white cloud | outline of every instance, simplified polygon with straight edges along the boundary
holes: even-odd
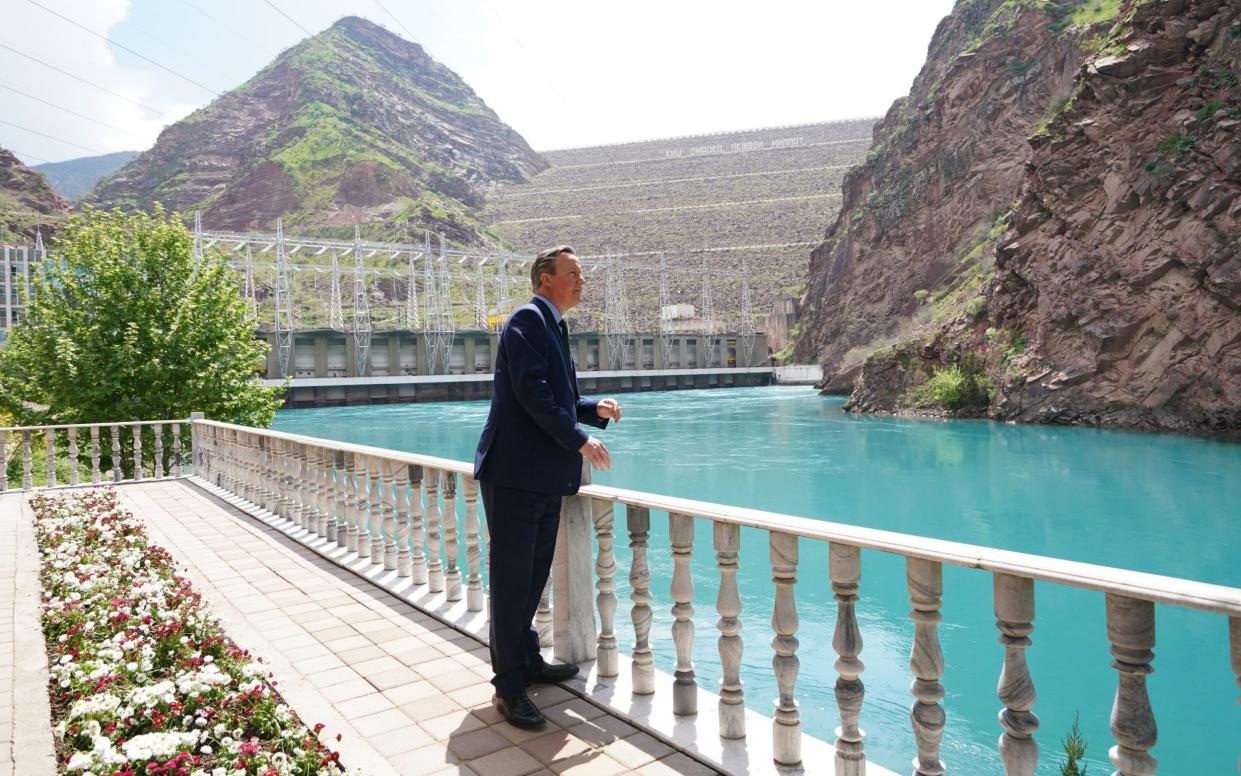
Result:
[[[5,50],[0,50],[0,82],[98,121],[94,123],[6,91],[6,120],[70,143],[59,142],[5,125],[0,144],[52,161],[149,146],[165,123],[188,112],[186,105],[162,105],[154,101],[157,81],[147,70],[119,63],[107,42],[30,3],[11,2],[5,10],[6,23],[0,42],[133,100],[161,109],[157,114]],[[131,9],[128,0],[40,0],[44,5],[105,36],[125,20]]]

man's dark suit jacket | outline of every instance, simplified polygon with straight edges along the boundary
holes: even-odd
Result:
[[[589,436],[578,426],[579,422],[605,429],[608,420],[597,417],[597,400],[580,398],[575,370],[570,354],[548,304],[538,296],[510,316],[500,338],[494,377],[494,391],[489,414],[476,451],[474,469],[475,479],[491,484],[551,495],[572,495],[580,488],[583,456],[578,452]]]

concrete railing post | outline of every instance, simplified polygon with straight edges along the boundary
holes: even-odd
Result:
[[[579,495],[565,497],[562,502],[561,517],[552,569],[553,638],[553,655],[557,661],[578,664],[596,658],[597,636],[593,597],[595,592],[593,575],[594,563],[594,528],[591,498]],[[582,485],[590,484],[590,464],[583,460]]]

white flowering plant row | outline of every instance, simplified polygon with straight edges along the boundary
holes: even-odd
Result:
[[[86,776],[343,776],[338,752],[331,751],[316,738],[323,725],[308,729],[278,695],[263,661],[233,643],[164,549],[150,543],[143,522],[121,509],[114,489],[94,488],[53,497],[39,494],[32,499],[40,556],[43,593],[42,620],[51,666],[50,694],[59,760],[64,772]]]

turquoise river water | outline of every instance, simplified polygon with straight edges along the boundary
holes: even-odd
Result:
[[[599,483],[1241,587],[1241,444],[1177,436],[966,421],[934,421],[854,416],[841,412],[841,400],[819,396],[807,388],[778,387],[622,395],[625,419],[601,434],[614,455],[614,470],[594,475]],[[1160,734],[1154,753],[1162,774],[1235,774],[1241,749],[1241,708],[1229,664],[1226,618],[1158,606],[1155,670],[1148,683]],[[1110,773],[1108,719],[1116,683],[1106,640],[1103,594],[1036,584],[1037,617],[1028,658],[1038,695],[1040,774],[1059,774],[1060,740],[1078,714],[1088,743],[1089,772]],[[944,706],[949,716],[941,753],[950,774],[999,775],[996,685],[1003,657],[994,623],[990,574],[945,566],[941,641],[946,661]],[[910,703],[908,658],[913,633],[902,558],[865,551],[858,613],[863,636],[866,696],[862,716],[869,759],[906,773],[915,747],[907,713]],[[273,426],[279,430],[470,461],[488,406],[486,401],[282,411]],[[805,731],[830,742],[837,723],[831,638],[836,613],[828,582],[826,545],[802,539],[796,596],[801,623],[797,692]],[[741,551],[743,671],[747,704],[770,716],[776,692],[769,647],[773,593],[765,533],[745,530]],[[700,520],[695,541],[695,663],[699,683],[715,690],[720,675],[714,602],[718,582],[709,523]],[[660,669],[673,671],[666,515],[652,514],[653,646]],[[617,631],[623,652],[633,648],[623,511],[617,511]]]

